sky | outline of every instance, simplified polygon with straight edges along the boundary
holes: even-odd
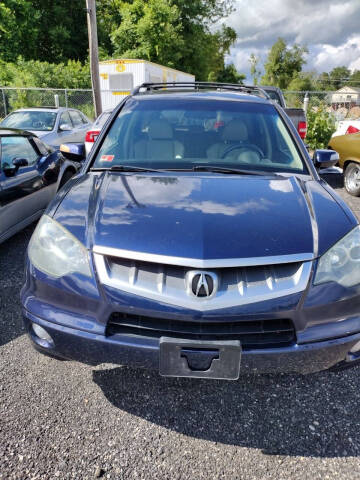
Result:
[[[238,36],[236,44],[232,47],[228,61],[232,61],[236,65],[237,70],[247,75],[247,80],[251,81],[249,57],[252,52],[261,58],[261,64],[265,61],[269,50],[278,37],[283,37],[288,44],[296,43],[307,46],[309,53],[306,57],[308,63],[303,67],[303,71],[315,71],[319,72],[328,71],[335,67],[344,65],[351,69],[360,69],[360,0],[235,0],[235,10],[227,20],[226,24],[234,28]]]

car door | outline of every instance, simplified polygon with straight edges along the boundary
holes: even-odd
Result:
[[[74,138],[73,142],[84,142],[85,140],[86,131],[87,131],[90,125],[89,123],[84,123],[84,120],[81,114],[76,110],[70,110],[69,112],[72,122],[74,126],[74,134],[73,138]]]
[[[69,114],[69,111],[63,111],[60,115],[58,131],[58,138],[51,144],[58,147],[63,143],[68,143],[75,142],[76,135],[76,131]],[[66,130],[62,129],[66,128]]]
[[[28,223],[37,218],[46,205],[47,197],[47,192],[41,190],[43,186],[42,175],[38,168],[38,163],[42,157],[31,142],[28,137],[22,136],[10,136],[0,137],[0,184],[1,188],[0,193],[0,241],[11,234],[19,230]],[[15,158],[20,159],[25,159],[27,164],[18,168],[14,167],[13,162]]]

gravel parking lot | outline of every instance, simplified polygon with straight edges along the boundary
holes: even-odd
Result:
[[[94,368],[72,362],[59,362],[36,353],[23,332],[19,299],[23,270],[23,256],[32,231],[32,226],[0,246],[0,479],[102,478],[121,479],[313,479],[360,479],[360,367],[336,373],[326,372],[304,377],[293,375],[267,376],[244,376],[237,382],[226,382],[160,378],[157,373],[103,364]],[[341,177],[331,175],[329,180],[360,218],[360,199],[351,197],[342,190]]]

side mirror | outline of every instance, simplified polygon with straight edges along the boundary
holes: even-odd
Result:
[[[28,165],[28,160],[24,158],[14,158],[12,162],[13,166],[17,169],[21,167],[29,166]]]
[[[84,143],[70,143],[66,144],[61,144],[60,147],[60,151],[63,155],[66,158],[72,161],[78,162],[82,162],[86,158],[85,147]]]
[[[59,126],[59,130],[62,131],[71,131],[72,129],[72,127],[68,124],[62,124]]]
[[[314,166],[318,169],[327,168],[335,166],[339,161],[339,155],[336,151],[332,150],[324,149],[317,149],[319,150],[315,150],[314,154],[313,159]]]

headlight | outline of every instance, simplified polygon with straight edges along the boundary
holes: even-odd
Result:
[[[336,282],[345,287],[350,287],[360,283],[360,226],[357,226],[324,254],[320,257],[315,277],[314,284],[320,284],[332,281]]]
[[[31,263],[39,270],[53,277],[58,278],[76,272],[86,276],[91,277],[91,272],[86,248],[66,229],[57,222],[48,216],[44,215],[39,222],[31,239],[29,246],[28,253]]]

